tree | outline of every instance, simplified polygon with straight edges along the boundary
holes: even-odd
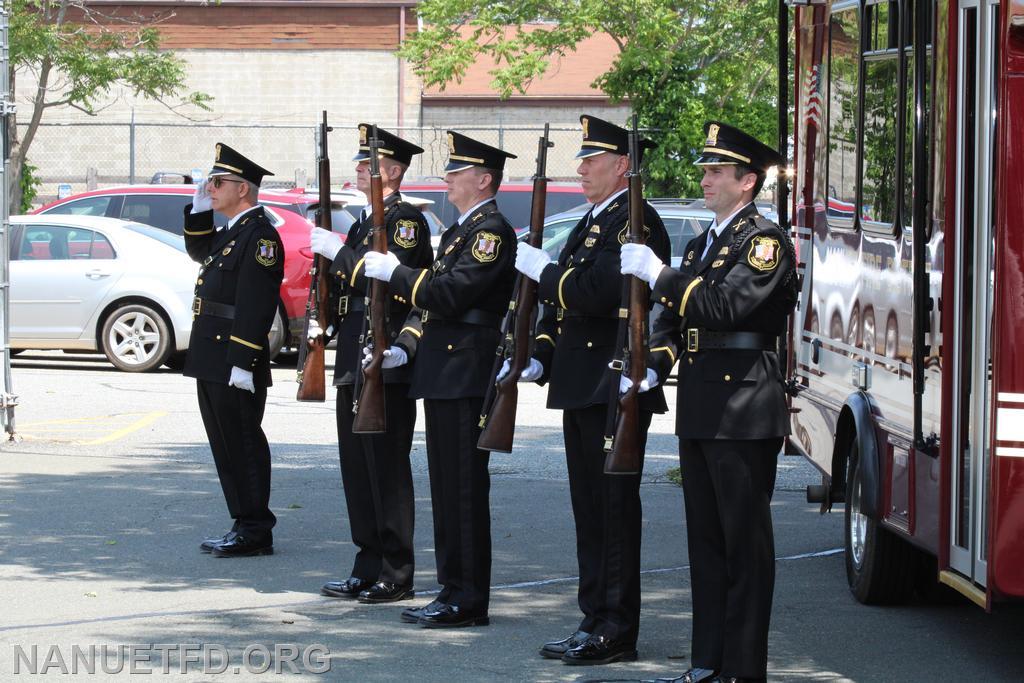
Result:
[[[611,69],[594,83],[614,101],[628,100],[644,128],[654,129],[659,148],[647,161],[649,194],[699,196],[699,171],[691,163],[702,145],[704,120],[720,119],[742,128],[773,146],[777,136],[776,0],[565,0],[498,2],[487,0],[422,0],[417,9],[426,26],[407,40],[402,52],[427,85],[442,86],[461,79],[478,55],[487,54],[495,60],[492,85],[503,99],[525,90],[532,80],[544,74],[551,59],[573,50],[576,44],[596,31],[611,35],[619,51]]]
[[[126,18],[104,15],[84,0],[14,0],[9,2],[10,78],[12,93],[18,73],[32,72],[39,83],[28,107],[21,108],[30,121],[20,138],[15,116],[9,116],[10,162],[9,196],[12,213],[22,207],[22,187],[20,181],[28,153],[45,113],[56,107],[70,107],[94,116],[104,105],[103,98],[116,85],[126,86],[136,95],[162,102],[176,111],[189,105],[209,110],[210,96],[193,91],[174,103],[168,101],[185,87],[185,64],[173,54],[159,49],[159,35],[156,25],[171,15],[164,13]]]

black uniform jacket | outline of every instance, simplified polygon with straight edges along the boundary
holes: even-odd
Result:
[[[252,371],[256,386],[271,386],[269,361],[268,336],[278,306],[285,254],[280,237],[260,206],[244,214],[230,229],[214,230],[212,210],[191,215],[190,203],[185,209],[184,238],[189,256],[201,264],[195,288],[196,303],[193,309],[195,314],[183,375],[227,385],[233,366]],[[218,305],[233,307],[232,316],[217,315],[214,310]]]
[[[790,428],[780,360],[776,351],[728,348],[700,349],[700,334],[705,330],[724,332],[753,332],[770,337],[785,334],[787,317],[793,310],[797,295],[795,256],[791,240],[777,225],[759,215],[751,203],[732,219],[701,260],[707,238],[706,233],[694,238],[686,247],[680,270],[665,268],[656,283],[651,297],[666,307],[653,326],[649,364],[664,382],[677,358],[680,362],[676,427],[678,437],[690,439],[762,439],[788,435]]]
[[[392,292],[416,307],[397,343],[404,346],[421,333],[418,324],[422,321],[422,337],[417,348],[410,396],[415,398],[446,399],[483,397],[492,379],[493,361],[500,338],[500,323],[509,303],[514,280],[515,232],[492,201],[481,206],[462,224],[454,226],[443,234],[436,258],[429,269],[418,269],[399,264],[390,281]]]
[[[588,222],[586,216],[577,224],[562,250],[556,264],[548,265],[542,272],[539,285],[539,297],[544,306],[543,315],[537,327],[534,355],[545,368],[540,383],[550,382],[547,405],[551,409],[579,409],[613,400],[618,386],[618,374],[607,368],[614,355],[624,279],[620,272],[620,248],[628,238],[628,192],[624,192]],[[670,261],[670,244],[664,224],[656,211],[645,201],[644,214],[646,242],[665,263]],[[641,395],[641,409],[653,412],[665,412],[667,408],[661,386]]]
[[[372,247],[371,229],[375,218],[371,215],[364,220],[358,221],[350,228],[345,244],[329,266],[332,277],[331,315],[327,318],[333,322],[338,337],[333,385],[353,384],[361,361],[363,344],[358,341],[363,333],[365,302],[370,290],[371,279],[366,278],[363,270],[364,256]],[[385,216],[384,220],[388,241],[388,251],[395,254],[401,263],[414,268],[428,267],[432,259],[432,252],[429,227],[421,212],[409,203],[403,201],[397,192],[384,197]],[[388,345],[396,344],[411,307],[406,298],[398,293],[389,291]],[[411,363],[384,371],[384,383],[410,383]],[[415,353],[417,336],[410,334],[403,338],[401,345],[411,359]]]

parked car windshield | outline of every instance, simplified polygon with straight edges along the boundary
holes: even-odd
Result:
[[[174,234],[162,229],[148,225],[137,223],[132,223],[124,226],[127,230],[148,236],[172,247],[183,253],[186,253],[185,242],[183,236]]]

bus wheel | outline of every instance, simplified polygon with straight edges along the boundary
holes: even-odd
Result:
[[[887,530],[876,520],[863,513],[861,509],[862,491],[862,475],[859,448],[855,437],[850,447],[847,465],[845,521],[845,560],[849,588],[854,597],[863,604],[891,604],[901,602],[911,594],[914,584],[915,555],[913,547]]]

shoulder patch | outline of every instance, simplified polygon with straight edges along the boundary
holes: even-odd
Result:
[[[257,245],[257,249],[255,257],[257,262],[266,267],[274,266],[277,261],[277,244],[274,240],[266,239],[259,239]]]
[[[747,260],[751,266],[760,271],[769,271],[773,270],[778,266],[779,260],[780,244],[779,240],[773,237],[761,236],[757,236],[752,239],[750,249],[748,253]]]
[[[417,243],[417,224],[414,220],[406,219],[401,219],[397,221],[394,236],[394,243],[403,248],[413,248]]]
[[[494,261],[498,256],[501,243],[501,237],[494,233],[486,231],[482,231],[477,234],[472,247],[472,254],[475,259],[482,263],[486,263]]]

